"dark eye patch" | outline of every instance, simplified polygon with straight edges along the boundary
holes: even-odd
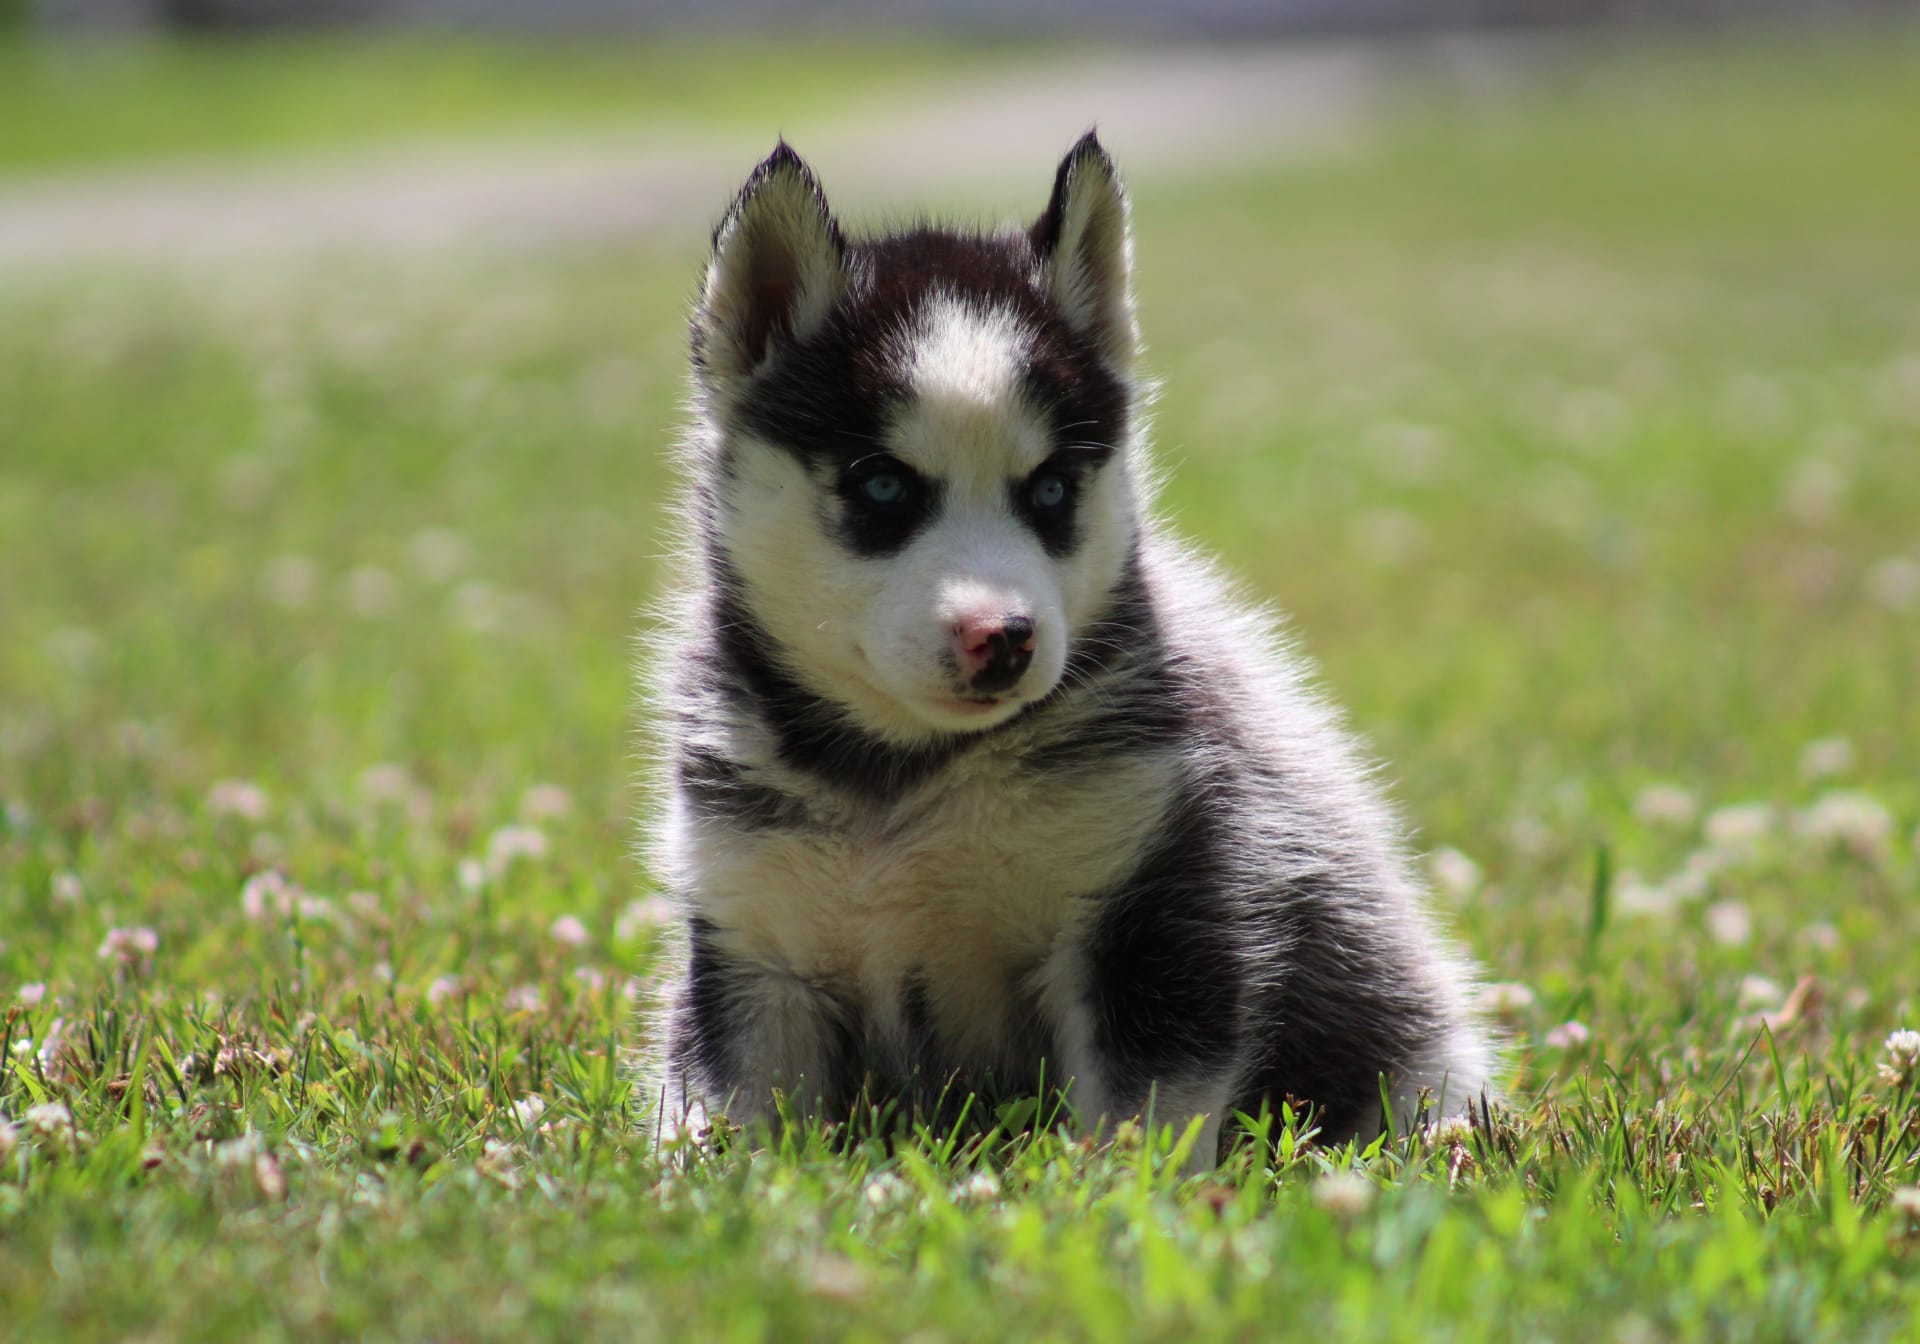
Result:
[[[891,454],[869,453],[849,463],[839,471],[837,486],[840,507],[838,523],[841,537],[854,553],[871,558],[898,553],[931,518],[940,503],[941,483],[923,477]]]
[[[1079,445],[1060,448],[1024,479],[1010,483],[1011,503],[1016,513],[1037,536],[1048,555],[1058,558],[1070,553],[1080,541],[1079,506],[1096,473],[1113,454],[1105,445]]]

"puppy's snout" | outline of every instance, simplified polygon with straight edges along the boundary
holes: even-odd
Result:
[[[1004,692],[1015,685],[1031,663],[1035,644],[1034,623],[1028,616],[1017,614],[965,616],[955,623],[953,633],[957,659],[970,689],[983,695]]]

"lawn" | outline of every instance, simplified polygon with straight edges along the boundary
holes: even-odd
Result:
[[[416,36],[259,36],[187,42],[92,40],[57,46],[9,36],[0,25],[0,175],[122,164],[150,167],[156,160],[346,152],[403,141],[645,131],[732,130],[759,133],[864,96],[900,95],[921,80],[982,64],[988,51],[979,44],[909,42],[880,35],[718,39],[693,36],[559,37],[535,43],[424,32]]]
[[[1137,182],[1140,281],[1170,513],[1272,602],[1379,754],[1513,1049],[1505,1101],[1471,1131],[1330,1151],[1287,1119],[1209,1178],[1180,1177],[1172,1133],[847,1143],[817,1134],[703,1153],[638,1134],[622,1054],[636,1044],[661,907],[631,854],[639,808],[629,663],[662,570],[660,525],[699,228],[648,248],[449,263],[340,261],[222,273],[0,277],[0,1325],[7,1340],[1168,1339],[1920,1341],[1920,1062],[1887,1039],[1920,1023],[1920,175],[1920,40],[1901,32],[1809,41],[1680,42],[1582,57],[1498,98],[1414,91],[1385,132],[1332,159],[1177,186]]]

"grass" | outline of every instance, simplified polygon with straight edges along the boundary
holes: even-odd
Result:
[[[649,883],[630,863],[629,634],[659,571],[660,452],[678,412],[682,307],[696,259],[677,250],[197,276],[64,276],[0,289],[0,1115],[0,1294],[10,1339],[757,1338],[1920,1340],[1920,1080],[1889,1057],[1888,1033],[1920,1024],[1920,539],[1920,214],[1904,140],[1920,109],[1920,47],[1902,36],[1849,46],[1663,49],[1575,64],[1517,105],[1443,101],[1348,158],[1185,188],[1139,184],[1141,282],[1172,512],[1274,601],[1386,761],[1515,1048],[1507,1104],[1468,1133],[1329,1152],[1290,1122],[1206,1180],[1178,1177],[1171,1133],[837,1145],[814,1133],[769,1150],[652,1153],[620,1064],[656,937]]]
[[[940,46],[876,36],[819,36],[757,40],[672,36],[512,41],[435,33],[411,37],[342,35],[180,40],[35,41],[0,30],[0,175],[179,157],[250,157],[353,149],[404,140],[674,128],[768,132],[814,113],[912,88],[918,81],[980,62],[983,52],[956,41]]]

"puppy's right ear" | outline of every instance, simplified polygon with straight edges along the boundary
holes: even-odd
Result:
[[[692,325],[693,360],[698,377],[706,390],[723,396],[735,390],[788,345],[803,340],[823,324],[848,283],[844,241],[816,179],[798,155],[782,141],[750,177],[715,232],[713,253]]]

